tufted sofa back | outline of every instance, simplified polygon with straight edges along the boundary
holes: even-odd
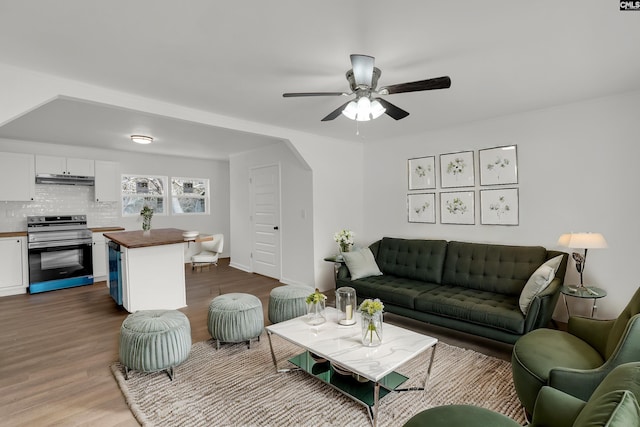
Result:
[[[447,249],[447,241],[443,240],[405,239],[385,237],[376,245],[372,245],[372,249],[379,267],[383,274],[392,275],[405,278],[439,284],[441,283],[444,260]],[[377,247],[377,253],[373,249]]]
[[[544,247],[536,246],[514,246],[450,241],[448,245],[443,274],[442,284],[458,286],[508,295],[519,295],[530,276],[546,259],[547,251]]]

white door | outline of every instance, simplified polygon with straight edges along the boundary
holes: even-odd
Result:
[[[279,165],[275,165],[251,169],[250,183],[251,191],[253,235],[252,264],[253,272],[280,280],[280,233],[279,229],[280,223],[280,170]]]

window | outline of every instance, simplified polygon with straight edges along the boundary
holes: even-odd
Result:
[[[172,177],[171,181],[172,201],[172,214],[204,214],[209,213],[209,179]]]
[[[142,208],[146,205],[153,209],[154,213],[162,215],[166,213],[165,209],[166,187],[167,178],[159,176],[122,175],[121,191],[122,195],[122,212],[123,216],[128,216],[139,215]]]

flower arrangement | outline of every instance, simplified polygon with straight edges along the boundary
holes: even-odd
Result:
[[[145,231],[149,231],[151,228],[151,219],[153,216],[153,209],[146,205],[141,209],[140,214],[143,219],[142,229]]]
[[[316,288],[314,293],[313,293],[306,297],[306,303],[309,304],[316,304],[322,302],[324,302],[327,298],[324,294],[320,293],[319,289],[317,288]]]
[[[339,244],[341,252],[348,252],[351,246],[354,242],[353,238],[355,234],[350,230],[343,229],[338,232],[334,233],[334,240]]]
[[[380,344],[382,340],[382,315],[384,308],[384,304],[377,298],[375,299],[365,299],[361,304],[359,308],[362,318],[362,340],[364,345],[371,346]]]

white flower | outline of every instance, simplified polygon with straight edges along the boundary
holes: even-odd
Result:
[[[342,245],[351,245],[354,243],[353,236],[354,238],[354,234],[353,232],[349,230],[344,229],[337,232],[335,233],[333,237],[336,242]]]

